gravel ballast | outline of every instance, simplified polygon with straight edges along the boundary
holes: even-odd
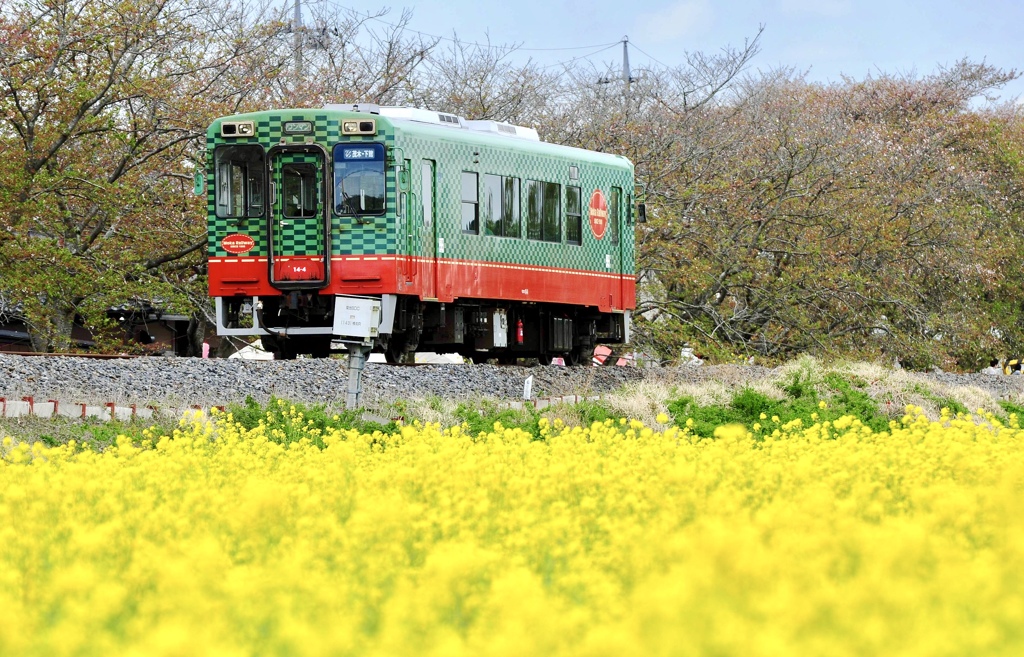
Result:
[[[220,405],[243,401],[248,396],[263,403],[273,396],[301,402],[344,404],[348,380],[345,361],[336,359],[303,359],[288,361],[266,361],[154,357],[126,359],[104,359],[0,355],[0,396],[15,400],[27,395],[40,399],[94,403],[185,405]],[[367,363],[362,377],[363,401],[417,399],[435,396],[453,399],[490,398],[500,400],[522,399],[526,377],[533,376],[533,396],[598,395],[620,388],[626,382],[643,378],[644,372],[636,368],[608,367],[569,368],[563,367],[519,367],[465,364],[402,366]]]
[[[127,359],[98,359],[67,357],[29,357],[0,354],[0,397],[15,400],[25,396],[79,403],[155,404],[163,406],[220,405],[242,402],[248,396],[262,403],[274,396],[292,401],[344,405],[348,373],[343,359],[304,359],[289,361],[263,361],[154,357]],[[533,397],[596,396],[617,390],[627,383],[646,379],[666,384],[717,382],[733,388],[776,374],[775,369],[753,366],[688,366],[675,368],[593,367],[571,368],[553,366],[519,367],[465,364],[404,366],[368,363],[363,373],[363,404],[437,397],[454,400],[492,399],[501,401],[522,399],[526,378],[533,376]],[[934,385],[978,387],[999,399],[1019,400],[1024,394],[1024,376],[938,373],[910,374]]]

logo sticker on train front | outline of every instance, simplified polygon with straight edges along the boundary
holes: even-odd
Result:
[[[608,206],[607,201],[603,193],[600,189],[596,189],[592,194],[589,205],[589,220],[592,231],[594,235],[597,239],[602,239],[606,231],[608,218]]]
[[[226,251],[233,254],[245,254],[254,248],[255,242],[251,236],[236,233],[227,236],[221,240],[221,247]]]

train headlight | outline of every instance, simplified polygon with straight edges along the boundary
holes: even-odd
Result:
[[[359,119],[357,120],[342,120],[342,135],[376,135],[376,124],[374,119]]]
[[[255,127],[253,121],[239,121],[237,122],[225,122],[221,124],[221,133],[222,137],[250,137],[255,135]]]

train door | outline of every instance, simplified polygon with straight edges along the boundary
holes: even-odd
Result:
[[[621,236],[622,226],[622,203],[623,197],[621,188],[611,187],[608,211],[608,229],[610,242],[613,250],[614,268],[617,278],[617,283],[613,292],[612,308],[624,308],[623,251],[625,241]]]
[[[269,252],[268,264],[271,284],[280,289],[314,289],[326,286],[329,267],[329,239],[325,176],[326,153],[317,148],[305,147],[299,148],[272,149],[270,156],[272,207],[268,222]]]
[[[623,226],[619,249],[620,259],[620,283],[623,309],[635,302],[635,297],[631,299],[627,296],[631,293],[635,296],[635,279],[632,273],[632,254],[630,250],[633,246],[635,237],[633,231],[635,223],[634,209],[634,199],[632,194],[626,193],[622,213]]]
[[[401,226],[401,230],[404,235],[404,256],[402,260],[401,283],[405,284],[401,289],[405,290],[405,285],[411,285],[414,274],[414,255],[416,251],[416,241],[415,236],[419,234],[417,213],[413,211],[413,202],[414,196],[411,192],[411,183],[407,182],[403,188],[407,191],[399,191],[398,220]],[[410,160],[405,159],[403,171],[405,176],[411,177],[412,165]]]
[[[421,263],[420,269],[421,279],[421,296],[425,298],[436,298],[437,294],[436,285],[437,265],[436,234],[436,206],[435,202],[436,182],[436,162],[429,160],[423,160],[421,168],[421,183],[422,223],[420,227]]]

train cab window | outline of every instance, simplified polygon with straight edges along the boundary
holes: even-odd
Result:
[[[608,204],[608,210],[609,214],[608,221],[608,229],[611,244],[618,244],[620,227],[622,190],[617,187],[612,187],[610,191],[610,196]]]
[[[461,175],[461,218],[462,232],[466,234],[479,234],[479,196],[478,173],[463,171]]]
[[[307,218],[316,216],[319,199],[316,170],[312,164],[300,163],[285,164],[282,168],[282,194],[283,216],[290,218]]]
[[[335,202],[335,213],[341,215],[374,215],[383,213],[385,209],[385,156],[383,143],[349,143],[336,145],[333,150]]]
[[[566,243],[574,245],[582,245],[582,211],[581,188],[577,186],[566,186]]]
[[[264,194],[265,158],[263,148],[255,145],[219,146],[215,151],[215,176],[216,216],[223,218],[238,218],[262,216],[264,211]]]
[[[520,205],[520,179],[516,178],[485,174],[483,178],[483,194],[481,210],[484,235],[511,237],[520,237],[521,232]]]
[[[533,240],[556,242],[561,242],[561,185],[557,184],[531,180],[527,180],[526,184],[527,206],[527,238]]]

